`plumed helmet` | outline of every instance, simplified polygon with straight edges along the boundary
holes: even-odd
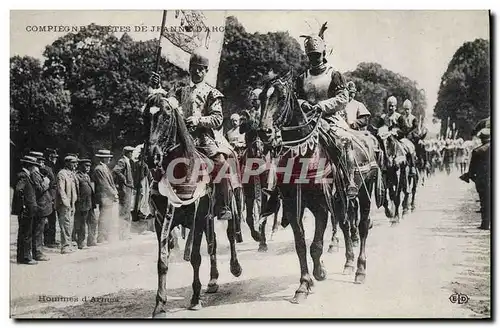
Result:
[[[321,27],[319,32],[318,35],[302,35],[299,37],[305,37],[304,46],[306,54],[312,53],[315,52],[322,53],[326,51],[326,45],[324,41],[324,33],[327,28],[327,22],[325,22]]]
[[[406,109],[412,109],[412,104],[410,100],[406,99],[403,104],[403,108]]]
[[[349,81],[347,84],[347,90],[350,92],[356,92],[357,90],[354,82],[353,81]]]
[[[193,65],[198,65],[208,67],[209,65],[209,59],[208,54],[206,49],[201,47],[196,49],[195,49],[191,55],[190,60],[190,65],[195,64]]]
[[[390,96],[387,100],[387,105],[394,104],[392,105],[397,105],[397,101],[396,97],[392,96]]]

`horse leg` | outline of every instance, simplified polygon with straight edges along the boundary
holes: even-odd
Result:
[[[315,231],[313,241],[310,246],[310,254],[313,261],[313,277],[318,281],[326,280],[327,272],[321,260],[321,258],[323,251],[323,246],[324,234],[327,226],[328,218],[328,212],[325,206],[321,206],[316,200],[316,203],[312,202],[309,202],[308,207],[311,211],[315,219]]]
[[[337,220],[335,219],[335,215],[333,215],[330,213],[328,213],[329,216],[331,221],[332,227],[332,234],[331,241],[328,250],[329,253],[339,252],[339,240],[337,236],[336,237],[337,231]]]
[[[272,240],[273,236],[278,230],[278,228],[281,223],[279,219],[278,218],[278,214],[281,206],[281,202],[279,202],[276,210],[274,214],[273,226],[272,229],[271,236],[270,240]]]
[[[366,253],[365,255],[366,242],[371,222],[370,216],[371,202],[370,197],[373,187],[373,183],[368,183],[367,186],[368,190],[366,190],[359,195],[360,217],[359,229],[360,239],[360,250],[357,263],[357,270],[355,276],[355,283],[359,284],[364,283],[366,275]]]
[[[357,247],[359,243],[359,234],[358,230],[359,220],[358,210],[359,210],[358,198],[351,200],[349,206],[349,222],[350,228],[351,238],[353,245],[353,247]]]
[[[341,203],[340,197],[336,197],[335,201],[336,203],[334,207],[335,215],[341,229],[343,233],[346,251],[345,252],[346,262],[344,266],[343,274],[350,274],[354,272],[354,254],[352,242],[352,239],[350,235],[350,229],[349,222],[346,216],[347,213],[343,210],[343,206]]]
[[[267,252],[268,248],[266,240],[266,228],[267,218],[263,220],[259,228],[260,234],[260,240],[259,245],[258,252]]]
[[[193,237],[193,243],[191,255],[190,260],[193,270],[193,280],[192,284],[193,294],[190,303],[189,310],[198,310],[202,308],[200,300],[200,295],[202,286],[199,275],[199,271],[202,259],[200,250],[201,242],[205,228],[204,227],[206,223],[204,222],[204,218],[197,220],[199,218],[195,218],[197,221],[194,228]]]
[[[228,221],[228,224],[226,232],[230,245],[230,251],[231,255],[230,262],[230,271],[235,277],[239,277],[242,273],[242,269],[239,263],[237,256],[236,248],[235,243],[235,231],[233,219],[233,220]]]
[[[241,229],[242,207],[242,200],[243,194],[241,188],[237,188],[234,190],[234,194],[236,206],[236,208],[232,211],[236,213],[232,217],[236,220],[235,223],[235,239],[237,243],[242,243],[243,241],[242,233]]]
[[[166,283],[168,267],[168,237],[165,237],[162,241],[162,235],[163,225],[169,223],[165,222],[165,217],[155,213],[155,229],[159,246],[158,249],[157,274],[158,274],[158,286],[156,298],[156,304],[152,316],[153,318],[160,317],[164,317],[166,314],[166,306],[167,298],[166,287]]]
[[[407,214],[409,210],[409,194],[408,185],[405,180],[402,183],[402,189],[404,196],[402,204],[403,209],[403,213],[402,211],[403,216],[407,215]],[[404,179],[409,181],[410,183],[413,182],[414,177],[406,177],[405,175]]]
[[[411,200],[411,210],[412,212],[415,211],[416,207],[415,202],[416,191],[417,189],[419,176],[416,176],[413,182],[411,191],[412,195]]]
[[[219,287],[218,282],[219,274],[217,266],[217,240],[214,225],[214,220],[210,218],[205,226],[205,234],[207,242],[207,248],[209,253],[210,259],[210,278],[209,282],[207,286],[206,293],[216,293]]]
[[[255,229],[254,223],[257,222],[256,213],[254,213],[254,205],[258,205],[255,207],[260,208],[260,200],[253,198],[254,193],[253,192],[255,187],[250,184],[248,185],[244,185],[245,194],[246,194],[245,198],[246,214],[246,221],[251,233],[252,238],[257,242],[261,241],[259,233]]]
[[[314,283],[309,273],[306,255],[306,247],[304,230],[302,222],[302,219],[305,207],[301,206],[301,211],[297,218],[296,201],[293,197],[288,207],[286,206],[284,201],[284,213],[286,211],[285,217],[291,225],[294,236],[295,246],[296,252],[299,259],[300,269],[301,273],[300,280],[300,285],[291,301],[293,304],[298,304],[305,300],[311,291]],[[287,208],[291,210],[285,210]]]

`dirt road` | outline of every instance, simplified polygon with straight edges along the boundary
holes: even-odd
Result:
[[[458,173],[450,176],[442,175],[435,176],[419,189],[417,197],[417,210],[408,216],[397,226],[391,227],[380,209],[372,211],[374,225],[370,232],[367,244],[367,279],[364,285],[354,285],[354,275],[343,275],[344,247],[337,253],[326,253],[327,242],[323,259],[328,275],[327,280],[315,284],[314,292],[303,304],[295,305],[289,302],[299,284],[299,266],[290,229],[280,230],[269,244],[268,253],[257,253],[258,245],[248,236],[248,230],[245,226],[244,243],[237,245],[243,273],[238,279],[229,273],[228,243],[222,225],[218,226],[220,286],[218,293],[203,295],[204,309],[195,312],[186,310],[191,294],[192,273],[190,264],[183,261],[181,252],[174,253],[168,274],[169,317],[224,318],[280,318],[309,317],[340,318],[485,318],[490,316],[490,232],[476,229],[480,222],[477,197],[473,184],[466,184],[458,180]],[[15,260],[15,237],[18,222],[12,217],[11,234],[11,315],[15,318],[47,317],[66,318],[90,317],[97,318],[148,318],[153,311],[156,291],[156,238],[152,235],[137,235],[130,241],[96,247],[64,256],[53,250],[47,251],[52,260],[34,266],[16,265]],[[208,258],[203,247],[202,282],[205,288],[208,281]],[[448,298],[455,293],[466,294],[470,300],[465,304],[452,303]],[[305,224],[307,237],[312,238],[313,227],[311,217],[307,216]],[[329,226],[325,239],[330,239],[331,230]]]

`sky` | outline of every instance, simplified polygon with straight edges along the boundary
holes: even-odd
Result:
[[[304,40],[298,36],[305,34],[318,33],[320,25],[327,21],[328,27],[325,33],[325,40],[332,53],[329,57],[329,62],[342,72],[354,70],[360,62],[377,62],[385,68],[401,74],[417,82],[420,88],[424,89],[427,97],[427,119],[431,118],[441,79],[454,53],[464,42],[473,41],[478,38],[490,40],[488,11],[417,11],[413,10],[399,11],[360,11],[228,11],[227,16],[235,16],[248,32],[265,32],[286,31],[302,45]],[[45,47],[66,32],[27,32],[34,26],[83,26],[93,23],[100,25],[122,26],[130,28],[130,36],[136,40],[145,40],[159,37],[157,32],[151,31],[150,26],[161,25],[162,11],[92,11],[88,10],[76,11],[38,11],[11,11],[10,20],[10,55],[29,55],[43,60],[42,54]],[[133,32],[142,25],[148,32]]]

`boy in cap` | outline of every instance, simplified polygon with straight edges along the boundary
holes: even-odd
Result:
[[[350,128],[356,130],[364,130],[367,125],[371,115],[370,113],[364,104],[354,99],[357,91],[355,84],[351,81],[347,82],[347,87],[349,94],[349,101],[345,108],[347,120],[347,122]]]

